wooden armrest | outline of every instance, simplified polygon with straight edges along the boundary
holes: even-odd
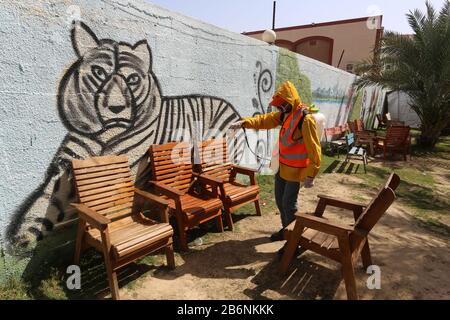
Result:
[[[151,185],[153,185],[155,187],[156,191],[170,198],[175,200],[179,200],[180,197],[184,195],[184,193],[176,189],[166,185],[163,183],[156,181],[149,181]]]
[[[349,232],[355,231],[353,227],[339,224],[330,221],[320,217],[316,217],[316,216],[303,213],[296,213],[297,218],[301,221],[302,226],[310,228],[318,231],[337,236],[347,236]]]
[[[222,179],[215,177],[209,175],[204,173],[201,174],[197,173],[193,173],[193,176],[197,178],[201,183],[204,183],[209,184],[213,186],[219,186],[223,184],[224,184],[225,181]]]
[[[193,173],[194,178],[198,180],[196,181],[202,185],[202,189],[205,191],[204,185],[210,185],[212,188],[212,197],[216,198],[219,194],[218,193],[218,189],[220,189],[221,193],[223,194],[225,193],[224,188],[224,181],[221,179],[210,176],[206,174]]]
[[[246,174],[253,174],[259,171],[256,169],[244,167],[237,165],[232,164],[232,170],[236,171],[237,173]]]
[[[255,173],[259,171],[257,169],[249,168],[244,167],[236,165],[232,165],[232,171],[230,176],[230,180],[234,180],[234,178],[236,175],[238,173],[246,175],[250,178],[250,184],[253,185],[257,185],[255,175]]]
[[[360,210],[364,209],[367,205],[354,202],[335,198],[325,195],[320,195],[319,193],[318,198],[326,204],[324,205],[328,205],[340,208],[351,210]]]
[[[168,202],[164,199],[158,196],[142,190],[138,188],[135,188],[135,194],[140,196],[144,198],[153,204],[160,207],[164,208],[168,206]]]
[[[143,198],[144,201],[149,202],[154,206],[156,206],[158,210],[159,208],[160,217],[162,222],[167,223],[169,222],[168,213],[168,202],[158,196],[152,194],[148,192],[135,188],[135,194]]]
[[[76,209],[81,219],[84,220],[92,226],[100,230],[102,230],[106,229],[108,224],[111,223],[111,220],[102,215],[98,213],[94,210],[90,208],[83,204],[75,203],[71,203],[70,205]]]

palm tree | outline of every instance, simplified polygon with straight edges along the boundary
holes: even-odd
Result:
[[[358,66],[357,71],[362,76],[355,82],[360,87],[377,84],[389,89],[403,91],[411,98],[410,106],[417,114],[421,121],[421,134],[418,140],[418,144],[423,147],[434,147],[443,129],[450,125],[450,1],[446,0],[440,12],[436,12],[430,2],[426,2],[426,15],[417,9],[407,14],[408,23],[415,33],[411,36],[406,36],[392,31],[386,32],[381,41],[381,45],[376,50],[375,58],[370,61],[366,61]]]

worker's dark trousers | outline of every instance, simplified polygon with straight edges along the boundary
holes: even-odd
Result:
[[[275,176],[275,193],[276,203],[278,208],[280,212],[283,229],[287,226],[293,221],[295,220],[295,214],[297,211],[297,202],[298,194],[300,187],[300,183],[287,181],[281,178],[279,172]]]

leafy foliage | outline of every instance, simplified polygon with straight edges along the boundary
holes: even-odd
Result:
[[[410,107],[417,113],[421,121],[421,135],[417,142],[424,147],[434,147],[443,129],[450,124],[450,1],[446,0],[440,12],[436,12],[430,2],[426,2],[426,14],[417,9],[407,14],[408,23],[414,31],[414,35],[404,35],[390,31],[386,32],[379,47],[375,49],[374,59],[363,62],[358,66],[357,71],[361,76],[355,83],[360,87],[377,84],[389,89],[404,91],[411,99]]]

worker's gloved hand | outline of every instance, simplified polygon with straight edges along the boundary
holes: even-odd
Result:
[[[307,188],[312,188],[314,185],[314,178],[310,177],[306,177],[304,181],[304,187]]]
[[[245,122],[244,120],[240,120],[240,121],[235,122],[230,125],[229,128],[232,129],[238,129],[242,128]]]

